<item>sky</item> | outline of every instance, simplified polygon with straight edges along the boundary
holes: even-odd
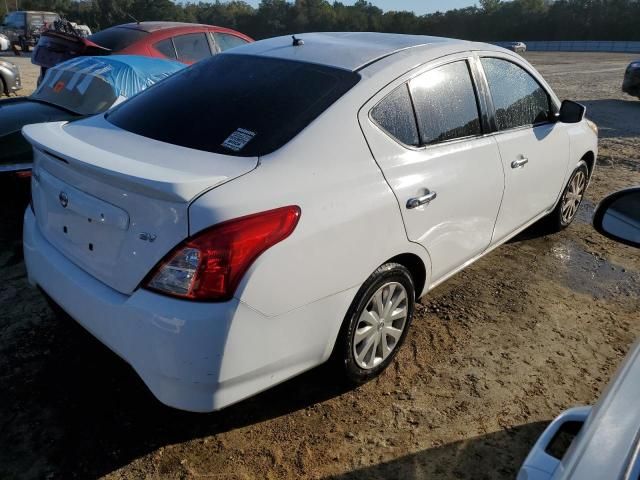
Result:
[[[368,0],[374,5],[384,10],[406,10],[415,12],[417,14],[431,13],[437,11],[444,11],[456,8],[462,8],[476,4],[477,0]],[[261,0],[245,0],[252,5],[257,7]],[[353,4],[356,0],[339,0],[344,4]]]

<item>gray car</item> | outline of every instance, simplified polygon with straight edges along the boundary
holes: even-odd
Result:
[[[22,88],[19,68],[14,64],[5,60],[0,59],[0,96],[15,93]]]
[[[596,405],[572,408],[564,412],[549,425],[538,440],[526,459],[518,475],[518,480],[639,480],[640,473],[640,340],[630,351],[626,359]],[[596,210],[593,223],[597,231],[612,239],[633,247],[640,248],[640,186],[618,192],[606,198]]]
[[[513,42],[509,44],[508,48],[516,53],[521,54],[525,53],[527,49],[527,47],[525,43],[521,42]]]

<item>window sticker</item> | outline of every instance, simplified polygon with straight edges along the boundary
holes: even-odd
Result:
[[[236,152],[241,150],[255,137],[256,133],[242,128],[239,128],[231,134],[221,145],[225,147]]]

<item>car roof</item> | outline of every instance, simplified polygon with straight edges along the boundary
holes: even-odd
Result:
[[[401,51],[416,47],[431,48],[447,46],[452,47],[459,46],[461,50],[466,50],[477,44],[462,40],[431,36],[365,32],[331,32],[327,33],[315,33],[295,34],[296,38],[301,40],[305,43],[300,46],[294,46],[292,36],[284,36],[263,40],[233,49],[228,53],[265,56],[325,65],[352,71],[358,71],[382,59]]]
[[[56,12],[46,11],[42,11],[30,10],[24,11],[18,11],[6,12],[6,16],[12,13],[18,13],[39,14],[58,15]]]
[[[164,30],[175,28],[194,27],[205,27],[210,28],[213,26],[209,25],[181,22],[157,21],[147,21],[149,22],[130,23],[118,25],[115,28],[127,28],[141,30],[149,33]]]

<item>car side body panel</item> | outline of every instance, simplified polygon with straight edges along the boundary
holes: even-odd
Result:
[[[292,235],[260,256],[239,285],[236,295],[240,300],[268,316],[276,315],[362,284],[375,269],[389,259],[408,252],[421,258],[429,277],[430,269],[428,254],[421,246],[408,241],[395,197],[372,156],[359,128],[353,105],[361,100],[360,93],[355,88],[284,147],[272,154],[262,157],[257,169],[221,187],[211,190],[193,202],[189,209],[190,235],[224,220],[288,205],[298,205],[302,211],[299,223]],[[341,321],[346,311],[337,315]],[[328,272],[341,272],[334,276]]]
[[[413,148],[402,145],[379,128],[370,116],[371,109],[387,95],[401,85],[435,68],[455,62],[466,62],[471,54],[465,53],[446,56],[422,66],[399,78],[380,91],[360,110],[359,121],[374,156],[397,198],[409,239],[424,246],[429,252],[432,263],[431,281],[435,282],[454,269],[483,252],[489,246],[503,193],[504,174],[497,145],[493,138],[485,136],[461,139],[420,148]],[[427,190],[436,194],[436,198],[427,205],[409,209],[407,201],[425,194]],[[465,184],[466,188],[459,188],[461,183]]]

